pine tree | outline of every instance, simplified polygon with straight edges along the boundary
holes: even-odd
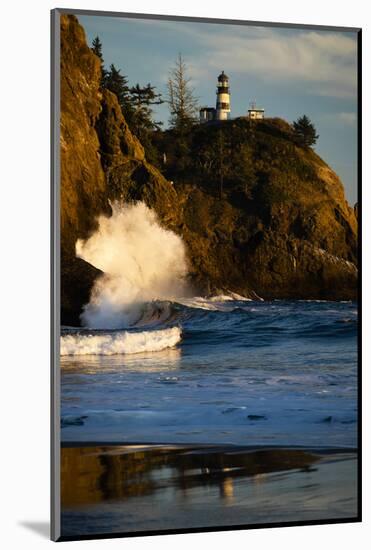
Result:
[[[164,101],[159,93],[156,92],[156,88],[149,83],[142,87],[137,83],[134,87],[130,88],[130,95],[133,112],[130,123],[130,130],[138,137],[145,149],[147,159],[157,165],[159,161],[158,154],[153,142],[153,132],[161,128],[162,122],[155,121],[153,117],[153,111],[152,106],[164,103]]]
[[[99,36],[96,36],[93,41],[91,49],[96,56],[100,58],[101,64],[101,86],[105,88],[105,81],[107,76],[107,72],[104,67],[104,62],[102,50],[102,44],[99,38]]]
[[[148,83],[146,86],[142,87],[137,83],[134,87],[130,88],[130,92],[131,100],[134,112],[133,115],[133,126],[132,130],[137,134],[140,134],[146,131],[156,130],[159,129],[162,123],[153,121],[153,111],[152,106],[162,104],[164,102],[160,94],[155,91],[155,87]]]
[[[316,134],[316,130],[314,126],[306,115],[304,115],[297,120],[293,122],[294,133],[296,138],[299,145],[304,146],[311,146],[315,144],[319,136]]]
[[[169,105],[170,113],[170,126],[179,130],[185,129],[192,125],[196,119],[198,109],[197,104],[197,100],[194,95],[194,91],[190,83],[191,79],[187,75],[187,67],[183,59],[181,54],[179,54],[173,69],[171,69],[167,85],[168,93],[168,97],[167,101]]]
[[[92,48],[91,48],[94,54],[98,56],[101,60],[102,64],[104,62],[102,52],[102,44],[100,41],[99,36],[96,36],[93,41],[92,44]]]
[[[110,64],[110,69],[107,73],[105,78],[104,87],[106,88],[116,95],[122,111],[129,125],[132,120],[134,111],[131,99],[130,90],[128,84],[128,80],[126,76],[121,74],[121,71],[114,66],[114,64]]]

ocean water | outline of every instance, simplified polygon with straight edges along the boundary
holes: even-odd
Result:
[[[213,298],[194,298],[177,302],[151,302],[141,308],[132,327],[118,330],[63,329],[61,339],[61,442],[131,443],[290,446],[354,449],[357,445],[357,306],[350,302],[300,301],[246,301],[237,296],[222,296]]]

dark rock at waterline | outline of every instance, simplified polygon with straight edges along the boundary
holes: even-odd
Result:
[[[85,424],[84,420],[88,418],[86,415],[82,415],[84,416],[76,416],[78,417],[73,416],[63,417],[61,420],[61,428],[67,427],[70,426],[80,426]]]
[[[267,420],[267,417],[264,415],[249,414],[247,417],[250,421],[254,421]]]
[[[80,316],[84,305],[89,302],[90,292],[95,280],[102,272],[83,260],[70,255],[67,257],[62,254],[61,261],[62,268],[61,285],[61,324],[69,326],[80,326]]]
[[[176,132],[157,132],[157,149],[167,154],[166,172],[162,173],[146,160],[146,152],[125,121],[115,95],[100,88],[101,73],[100,62],[87,45],[84,31],[75,16],[62,15],[61,21],[61,324],[78,324],[83,304],[87,302],[95,279],[100,272],[85,262],[75,258],[75,241],[87,237],[96,229],[98,214],[111,214],[109,200],[143,201],[156,212],[163,225],[181,235],[187,249],[190,281],[198,294],[215,294],[222,288],[255,299],[260,296],[265,299],[355,299],[357,294],[357,212],[346,203],[342,182],[326,163],[311,149],[296,146],[290,125],[279,119],[268,119],[254,123],[242,118],[215,125],[194,126],[185,137],[190,154],[179,162]],[[221,127],[226,143],[234,143],[222,193],[218,187],[217,168],[208,172],[206,159],[210,159]]]

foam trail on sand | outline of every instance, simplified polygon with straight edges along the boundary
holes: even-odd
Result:
[[[123,204],[116,202],[112,203],[112,217],[102,216],[98,217],[98,229],[88,240],[78,240],[76,244],[76,255],[103,271],[104,275],[98,278],[94,286],[89,303],[85,306],[81,319],[84,326],[97,329],[118,329],[132,326],[140,320],[144,312],[143,304],[160,300],[173,300],[185,293],[187,268],[185,248],[181,237],[160,226],[156,214],[142,202],[134,204]]]
[[[181,340],[181,329],[177,327],[167,329],[141,332],[133,332],[121,331],[112,333],[100,334],[70,334],[61,336],[60,352],[61,356],[76,355],[106,355],[129,354],[158,351],[173,347]]]

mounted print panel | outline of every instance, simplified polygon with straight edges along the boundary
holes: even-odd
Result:
[[[339,522],[360,521],[359,425],[358,298],[359,217],[360,39],[360,29],[291,25],[83,11],[55,10],[53,14],[53,242],[52,507],[53,540],[61,540]]]

